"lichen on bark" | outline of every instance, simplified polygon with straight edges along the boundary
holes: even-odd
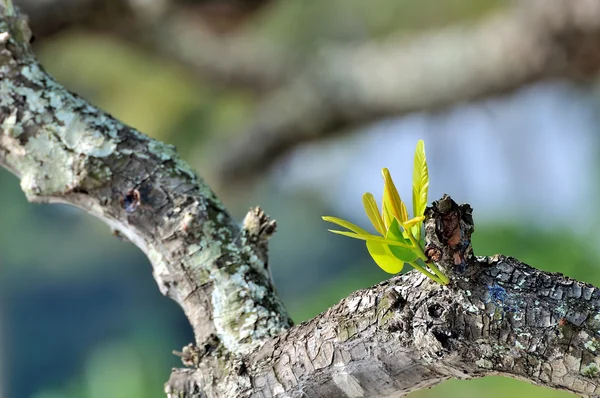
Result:
[[[237,222],[231,218],[215,195],[178,155],[173,147],[152,139],[127,126],[65,89],[44,71],[33,56],[28,41],[24,41],[26,25],[22,16],[3,7],[0,22],[0,141],[0,163],[20,177],[22,188],[29,200],[40,202],[60,202],[74,205],[102,219],[145,252],[153,266],[153,273],[161,291],[179,303],[192,323],[198,345],[215,333],[227,350],[234,354],[244,353],[263,340],[276,335],[289,327],[291,322],[274,291],[265,264],[254,254],[254,249],[242,239],[243,231]]]

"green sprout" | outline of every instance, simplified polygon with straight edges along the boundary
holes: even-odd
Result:
[[[336,217],[326,216],[322,217],[325,221],[333,223],[350,230],[346,231],[330,230],[331,232],[357,239],[365,240],[369,253],[377,265],[387,273],[396,274],[402,271],[405,262],[431,279],[443,285],[448,285],[449,279],[428,258],[424,252],[423,228],[424,214],[427,204],[427,197],[429,182],[428,170],[423,141],[419,140],[415,151],[413,177],[413,189],[412,196],[414,217],[409,220],[406,206],[400,197],[389,172],[385,167],[382,171],[384,182],[384,189],[381,214],[373,195],[369,193],[363,194],[363,202],[366,213],[379,235],[372,234],[349,222]],[[418,263],[419,258],[424,265]]]

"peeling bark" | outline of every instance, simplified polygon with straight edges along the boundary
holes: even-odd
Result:
[[[600,380],[600,291],[595,287],[558,274],[543,272],[506,256],[474,257],[470,239],[474,228],[470,206],[459,206],[446,195],[426,210],[426,253],[451,279],[449,286],[440,286],[414,271],[355,293],[313,319],[294,328],[274,290],[267,268],[267,242],[276,226],[259,208],[250,210],[241,228],[229,215],[214,194],[177,155],[173,148],[151,139],[121,123],[64,89],[41,69],[28,46],[30,31],[7,0],[0,10],[0,163],[21,178],[21,186],[30,201],[69,203],[97,216],[141,248],[149,256],[160,291],[180,304],[193,327],[196,340],[179,353],[187,369],[175,369],[165,387],[167,397],[395,397],[454,378],[469,378],[500,374],[585,396],[596,395]]]

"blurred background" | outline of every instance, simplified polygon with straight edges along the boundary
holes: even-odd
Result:
[[[599,286],[600,282],[597,196],[599,192],[598,127],[600,48],[599,3],[562,1],[418,0],[15,0],[30,16],[35,51],[45,68],[65,86],[116,117],[155,138],[176,145],[181,154],[207,181],[239,220],[251,206],[259,205],[278,222],[278,232],[271,241],[270,266],[279,292],[296,323],[311,318],[355,290],[368,287],[389,277],[370,260],[363,244],[328,233],[320,215],[333,215],[367,226],[361,203],[362,192],[382,193],[381,167],[389,167],[402,196],[411,197],[412,154],[418,138],[425,140],[430,172],[430,201],[446,193],[473,206],[476,228],[473,244],[476,255],[507,254],[547,271],[558,271]],[[112,236],[109,228],[72,207],[27,204],[15,177],[1,170],[0,183],[0,398],[163,398],[163,385],[179,359],[170,353],[193,340],[191,330],[179,306],[159,294],[147,259],[132,245]],[[449,381],[433,389],[413,393],[411,397],[489,396],[565,397],[569,395],[514,380],[494,377],[470,381]]]

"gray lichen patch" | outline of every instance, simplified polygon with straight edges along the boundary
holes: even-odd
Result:
[[[91,129],[88,124],[83,121],[79,114],[68,112],[58,109],[55,114],[56,118],[63,123],[63,126],[59,127],[57,133],[61,137],[64,145],[72,151],[77,152],[84,155],[96,157],[105,157],[111,155],[116,148],[116,142],[102,134],[95,129]]]
[[[7,156],[8,162],[21,174],[21,188],[28,197],[43,196],[52,196],[66,191],[78,184],[79,178],[74,171],[80,167],[80,161],[75,159],[73,155],[62,147],[54,135],[48,132],[42,132],[28,141],[24,148],[20,151],[17,139],[9,140],[5,139],[4,143],[17,150],[10,152]]]
[[[596,338],[592,338],[592,339],[585,341],[584,346],[586,349],[594,353],[596,353],[599,349],[600,351],[600,340],[599,342]]]
[[[175,150],[174,147],[155,140],[150,139],[148,142],[148,148],[150,152],[159,158],[163,162],[167,161],[171,161],[175,163],[175,170],[186,175],[194,180],[197,178],[196,174],[192,168],[188,164],[182,160]]]
[[[21,187],[30,198],[61,195],[79,186],[96,187],[108,181],[111,175],[111,171],[92,159],[112,155],[116,148],[116,122],[65,90],[44,73],[36,62],[22,66],[19,70],[20,74],[10,79],[0,79],[0,92],[4,93],[0,99],[0,124],[2,128],[3,146],[8,149],[6,160],[21,177]],[[13,111],[6,114],[6,110],[19,108],[19,112]],[[104,123],[99,127],[99,117]]]
[[[593,362],[592,362],[582,367],[581,372],[582,375],[589,378],[595,378],[599,375],[600,369],[597,363]]]
[[[231,274],[215,267],[211,267],[210,278],[213,282],[212,304],[215,327],[222,342],[230,352],[243,354],[248,352],[265,339],[279,334],[289,327],[286,319],[272,309],[263,305],[266,297],[269,293],[264,285],[258,284],[252,281],[251,268],[247,265],[238,266],[235,273]]]
[[[267,274],[259,268],[264,266],[263,262],[244,245],[235,240],[229,223],[222,213],[215,213],[204,205],[195,204],[185,210],[177,210],[188,236],[199,239],[187,247],[185,257],[182,261],[188,274],[201,286],[210,286],[212,317],[217,336],[229,352],[237,354],[248,352],[267,338],[277,335],[289,327],[289,323],[282,306],[274,294]],[[198,223],[199,216],[203,222]]]

